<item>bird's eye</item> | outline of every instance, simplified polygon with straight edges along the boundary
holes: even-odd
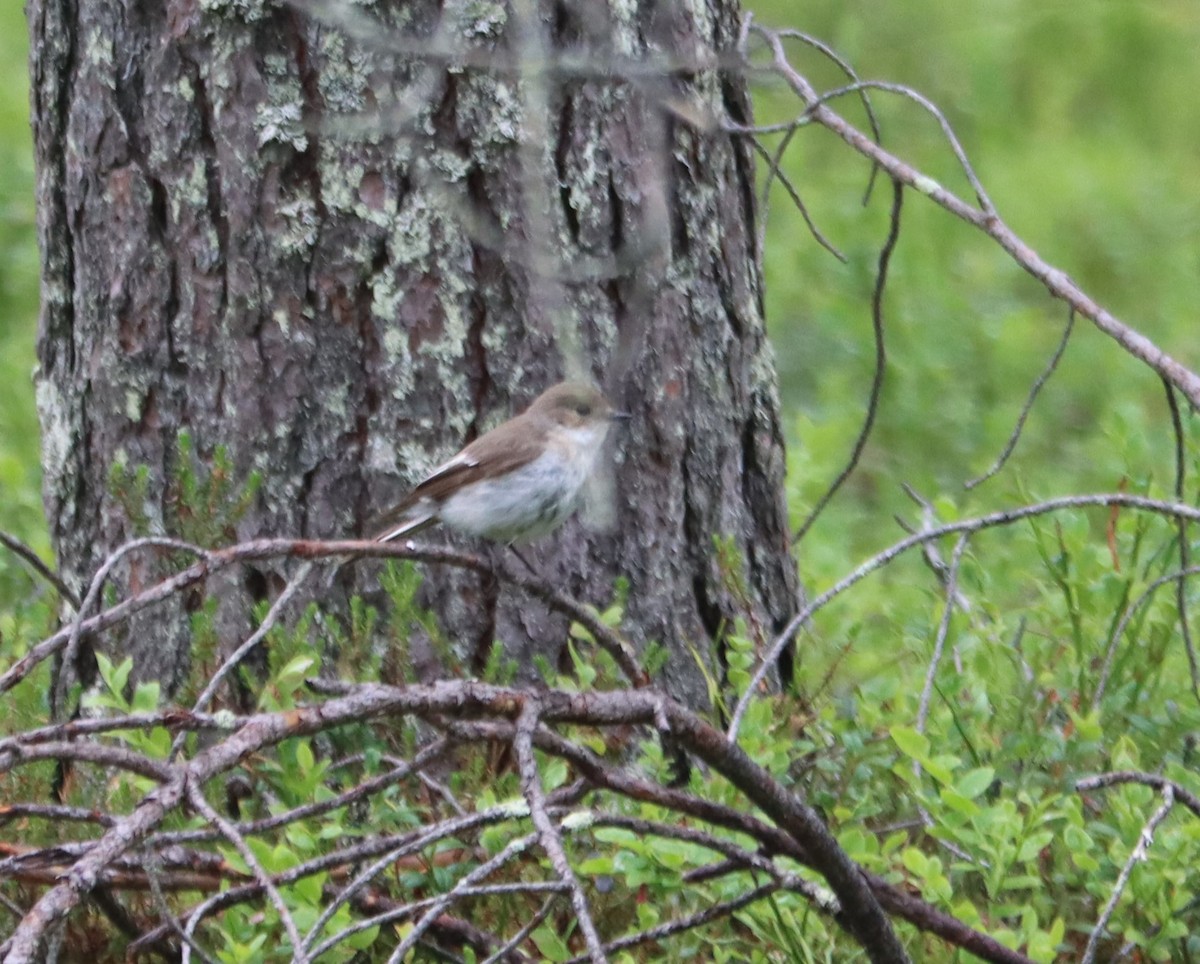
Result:
[[[588,417],[591,413],[591,407],[586,403],[581,403],[576,406],[576,413],[582,417]]]

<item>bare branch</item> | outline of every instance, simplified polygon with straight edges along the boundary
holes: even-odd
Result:
[[[942,657],[957,594],[958,575],[963,555],[969,541],[970,533],[963,533],[957,541],[951,557],[946,588],[946,601],[936,635],[934,650],[927,669],[926,676],[920,699],[916,727],[917,731],[923,733],[927,722],[931,699],[938,667]],[[919,768],[919,764],[915,760],[913,764]]]
[[[1170,788],[1174,798],[1192,812],[1195,817],[1200,818],[1200,797],[1194,794],[1181,785],[1160,775],[1134,771],[1115,771],[1077,780],[1074,787],[1078,791],[1096,790],[1124,784],[1133,783],[1148,786],[1160,792]]]
[[[792,539],[793,545],[800,542],[824,509],[856,467],[864,450],[876,418],[886,367],[886,357],[882,303],[890,263],[899,235],[903,188],[898,181],[893,180],[893,198],[889,223],[889,232],[880,253],[875,283],[872,296],[872,323],[875,351],[875,364],[864,423],[855,441],[849,461],[818,502]]]
[[[565,852],[561,835],[547,813],[544,793],[541,786],[541,777],[533,751],[533,736],[538,724],[541,707],[536,699],[529,697],[525,701],[517,720],[513,743],[521,776],[522,787],[539,840],[559,878],[568,890],[577,921],[588,948],[588,958],[595,964],[604,964],[607,960],[585,894]]]
[[[1148,820],[1139,835],[1138,842],[1131,852],[1120,874],[1112,892],[1090,936],[1081,959],[1081,964],[1092,964],[1095,959],[1096,950],[1137,863],[1146,859],[1149,848],[1153,842],[1153,836],[1158,827],[1168,815],[1174,804],[1174,784],[1167,783],[1161,789],[1162,802]]]
[[[287,556],[335,561],[342,556],[369,558],[395,558],[444,564],[488,574],[529,593],[584,626],[599,645],[612,655],[622,670],[636,686],[649,685],[649,677],[641,667],[631,646],[598,618],[594,610],[556,591],[537,579],[518,575],[502,567],[495,568],[481,557],[452,549],[421,544],[411,541],[383,543],[362,540],[322,541],[290,539],[258,539],[207,553],[206,557],[182,571],[77,624],[79,633],[96,633],[120,623],[139,611],[162,602],[179,592],[232,565],[261,561]],[[61,651],[72,636],[74,628],[65,628],[37,644],[0,676],[0,694],[10,690],[42,662]]]

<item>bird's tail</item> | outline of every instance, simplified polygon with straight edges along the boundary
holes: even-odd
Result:
[[[421,531],[437,521],[437,508],[426,499],[406,501],[379,516],[371,522],[368,531],[372,532],[373,541],[386,542]]]
[[[416,533],[435,523],[437,519],[435,513],[428,513],[400,521],[383,529],[373,536],[373,541],[385,542]]]

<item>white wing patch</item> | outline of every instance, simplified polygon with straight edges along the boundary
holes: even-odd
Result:
[[[461,452],[431,471],[422,481],[419,485],[425,485],[457,469],[477,467],[479,463],[477,459],[468,456]]]

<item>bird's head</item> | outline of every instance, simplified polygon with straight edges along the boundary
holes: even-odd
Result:
[[[628,413],[616,410],[600,391],[590,384],[579,382],[564,382],[550,388],[537,398],[527,410],[527,414],[548,419],[561,427],[569,429],[600,429],[602,434],[612,421],[629,419]]]

